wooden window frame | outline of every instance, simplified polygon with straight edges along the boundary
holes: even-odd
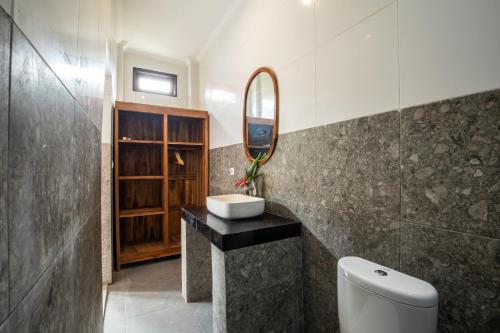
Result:
[[[162,95],[172,97],[177,97],[177,75],[169,73],[151,70],[137,67],[133,67],[133,91],[148,93],[153,94]],[[144,90],[140,89],[138,85],[138,80],[141,75],[148,76],[153,78],[157,77],[166,78],[170,78],[173,83],[173,88],[171,94],[165,93],[161,93],[156,91]]]

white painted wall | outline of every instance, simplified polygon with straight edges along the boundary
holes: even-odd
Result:
[[[496,0],[398,0],[254,0],[250,1],[237,1],[199,56],[200,88],[200,106],[211,113],[210,148],[242,142],[242,118],[244,86],[251,73],[260,66],[269,66],[276,72],[280,90],[280,134],[321,125],[500,87],[500,1]]]
[[[134,50],[125,50],[123,57],[123,101],[178,107],[188,107],[189,103],[188,98],[188,67],[185,62],[164,58],[142,53]],[[137,67],[152,70],[170,73],[177,75],[177,97],[172,97],[163,95],[146,93],[133,91],[133,67]]]

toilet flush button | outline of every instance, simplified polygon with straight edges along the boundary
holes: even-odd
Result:
[[[377,275],[382,276],[387,276],[388,274],[388,273],[382,270],[376,270],[374,271]]]

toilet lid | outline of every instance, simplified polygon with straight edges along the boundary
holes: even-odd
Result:
[[[397,271],[358,257],[342,257],[338,263],[338,274],[343,276],[351,281],[368,290],[398,302],[414,306],[423,307],[432,307],[437,305],[438,301],[438,295],[436,289],[429,283]]]

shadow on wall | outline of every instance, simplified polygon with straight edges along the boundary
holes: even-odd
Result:
[[[301,221],[303,225],[304,324],[306,332],[338,332],[336,281],[336,265],[339,258],[350,255],[359,256],[430,282],[439,291],[439,332],[497,332],[500,321],[500,210],[498,203],[500,191],[500,91],[498,90],[346,121],[281,135],[274,155],[261,169],[264,174],[263,195],[266,199],[266,211]],[[210,150],[210,191],[212,195],[238,192],[233,185],[247,163],[242,144],[238,144]],[[229,167],[235,167],[236,176],[228,176]]]

